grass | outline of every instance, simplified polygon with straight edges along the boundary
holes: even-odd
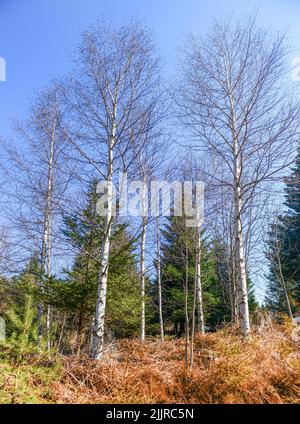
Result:
[[[28,365],[21,366],[19,388],[13,402],[24,403],[214,403],[238,403],[242,404],[257,403],[300,403],[300,343],[294,335],[295,331],[291,324],[276,325],[262,332],[259,328],[254,328],[251,340],[244,343],[236,329],[228,327],[217,332],[204,335],[197,335],[195,341],[195,358],[192,370],[185,370],[184,365],[184,340],[169,340],[162,343],[158,341],[121,340],[109,346],[102,361],[95,361],[85,356],[77,357],[63,357],[57,363]],[[8,404],[12,400],[14,367],[3,362],[0,366],[0,402]]]
[[[60,367],[58,363],[52,364],[49,366],[38,364],[25,364],[18,367],[8,362],[2,362],[0,364],[0,404],[38,404],[53,403],[51,399],[52,393],[51,386],[53,382],[60,378]]]

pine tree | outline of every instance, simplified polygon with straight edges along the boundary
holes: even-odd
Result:
[[[300,259],[299,255],[300,249],[300,147],[295,163],[295,165],[292,170],[292,174],[286,181],[286,201],[285,203],[288,208],[288,213],[282,219],[282,224],[285,228],[285,235],[284,239],[285,245],[285,257],[284,261],[286,265],[284,272],[286,279],[292,282],[294,290],[295,301],[300,303]]]
[[[33,303],[33,307],[37,306],[38,300],[41,296],[41,291],[38,284],[41,277],[40,272],[39,261],[37,255],[33,255],[20,273],[10,278],[0,278],[0,311],[6,312],[11,307],[15,306],[21,310],[23,310],[26,302],[26,296],[31,296]]]
[[[286,196],[285,204],[288,208],[286,213],[282,214],[270,227],[268,245],[266,254],[270,264],[268,288],[267,294],[266,305],[273,310],[288,313],[292,315],[299,310],[300,296],[300,259],[299,255],[300,249],[300,147],[291,175],[286,180],[285,196]]]
[[[13,306],[6,311],[8,337],[6,341],[1,342],[1,346],[4,350],[4,353],[9,355],[10,359],[14,361],[15,363],[20,364],[24,361],[26,357],[39,351],[38,344],[38,335],[37,328],[36,311],[33,305],[33,299],[31,295],[26,295],[23,310],[16,305]]]
[[[195,229],[185,227],[184,217],[173,217],[168,220],[162,232],[163,239],[162,246],[161,269],[163,293],[163,303],[164,317],[168,324],[172,324],[176,332],[181,333],[184,331],[185,314],[185,278],[186,274],[185,263],[188,258],[188,312],[190,317],[193,307],[193,289],[195,274]],[[216,270],[216,263],[213,250],[208,247],[208,243],[203,240],[202,245],[201,266],[202,274],[203,298],[205,321],[208,326],[213,328],[228,319],[228,312],[224,303],[222,287],[218,278]]]

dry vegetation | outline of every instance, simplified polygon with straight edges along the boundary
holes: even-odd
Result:
[[[188,372],[184,367],[184,340],[172,340],[163,342],[123,340],[110,348],[102,362],[96,362],[87,358],[67,358],[64,363],[64,373],[61,379],[53,384],[52,401],[62,403],[264,403],[300,403],[300,344],[293,335],[293,328],[288,325],[274,327],[263,333],[257,329],[248,343],[243,342],[237,332],[229,328],[203,336],[197,335],[195,343],[195,359],[193,369]]]
[[[34,402],[61,403],[272,403],[300,403],[300,343],[297,339],[297,331],[290,325],[286,324],[281,326],[275,325],[267,330],[254,329],[251,341],[244,343],[238,332],[231,328],[227,328],[214,333],[203,335],[197,335],[195,342],[195,357],[193,369],[187,371],[184,367],[184,340],[171,340],[164,342],[153,341],[123,340],[110,345],[102,361],[96,361],[84,356],[63,358],[60,372],[50,381],[44,377],[47,373],[47,363],[42,374],[35,371],[31,373],[28,385],[33,387],[36,394]],[[9,386],[2,385],[1,391],[7,396],[0,398],[8,400]],[[20,396],[18,402],[31,403],[33,398]],[[23,372],[28,374],[29,364],[23,366]],[[49,373],[53,373],[49,362]]]

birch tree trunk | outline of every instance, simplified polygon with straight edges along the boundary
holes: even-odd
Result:
[[[192,318],[191,332],[190,351],[190,369],[192,369],[194,357],[194,347],[195,327],[195,318],[197,298],[197,279],[195,274],[193,293],[193,299]]]
[[[112,184],[113,174],[113,150],[116,127],[114,123],[112,132],[113,136],[109,144],[109,150],[108,154],[109,158],[107,181],[107,207],[105,219],[105,227],[104,236],[101,249],[100,264],[98,279],[98,285],[96,310],[93,333],[92,350],[92,355],[94,359],[101,359],[104,347],[105,323],[106,302],[107,294],[108,269],[109,263],[110,241],[111,236],[113,212],[113,188]]]
[[[248,338],[250,334],[250,326],[247,282],[243,234],[242,219],[242,209],[241,174],[242,170],[241,166],[241,153],[238,140],[234,101],[230,78],[228,75],[227,80],[229,94],[230,110],[230,128],[232,137],[234,172],[234,224],[235,246],[236,271],[239,303],[239,309],[241,332],[244,338]]]
[[[189,337],[189,333],[190,329],[189,328],[189,320],[188,303],[188,299],[189,291],[188,286],[189,272],[188,267],[189,263],[188,256],[188,247],[186,242],[185,251],[185,287],[184,285],[185,293],[185,360],[186,368],[190,367],[189,366],[189,342],[190,338]]]
[[[243,336],[247,338],[250,334],[250,321],[249,316],[248,297],[248,293],[245,264],[244,249],[242,229],[242,225],[240,215],[239,202],[237,202],[237,207],[236,230],[236,235],[237,249],[236,253],[237,269],[239,300],[239,305],[240,319],[241,329]]]
[[[156,221],[157,231],[157,274],[158,294],[158,301],[159,313],[160,331],[160,335],[161,341],[164,341],[164,326],[163,321],[162,300],[162,294],[161,273],[161,267],[160,246],[160,234],[159,223],[159,219],[158,217]]]
[[[51,348],[51,320],[52,320],[51,316],[52,312],[51,307],[49,304],[47,307],[46,321],[46,325],[47,345],[47,349],[50,350]],[[47,268],[47,276],[50,276],[51,274],[52,253],[51,232],[51,216],[50,218],[49,233],[48,243],[48,247]]]
[[[48,164],[47,187],[45,207],[44,218],[44,224],[42,245],[41,254],[41,269],[42,275],[49,277],[51,274],[51,267],[52,245],[51,235],[52,219],[52,208],[53,186],[53,172],[55,140],[55,133],[57,122],[56,124],[56,118],[53,125],[53,129],[50,141],[49,158]],[[51,346],[51,336],[50,332],[51,326],[51,309],[48,304],[46,312],[46,329],[47,349],[50,350]],[[40,340],[43,335],[42,314],[43,316],[43,305],[39,305],[38,313],[39,323],[39,332]]]
[[[146,241],[147,221],[147,217],[143,217],[142,227],[141,242],[141,260],[140,264],[141,286],[141,336],[140,336],[142,341],[146,340],[145,339],[145,245]]]
[[[235,209],[234,208],[234,195],[233,197],[233,213],[230,214],[229,221],[229,239],[230,237],[228,262],[230,291],[231,313],[231,322],[235,325],[239,325],[239,298],[237,282],[236,259],[235,235],[234,224]]]
[[[238,304],[239,304],[238,293],[236,274],[235,268],[236,262],[235,258],[232,258],[232,266],[233,268],[231,274],[231,319],[234,324],[237,325],[239,321],[239,317]]]
[[[195,275],[196,281],[196,287],[197,309],[197,313],[198,317],[197,328],[198,332],[202,333],[203,335],[205,332],[204,318],[203,305],[202,290],[201,273],[201,239],[200,228],[199,226],[196,230],[196,277]]]
[[[240,171],[238,158],[236,158],[235,167],[236,172],[235,185],[235,225],[236,267],[237,282],[238,290],[239,308],[241,331],[245,338],[249,337],[250,333],[250,321],[249,317],[248,294],[245,260],[244,247],[241,213],[241,192],[239,183],[240,175]]]

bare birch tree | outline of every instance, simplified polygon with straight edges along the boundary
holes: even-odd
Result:
[[[136,158],[140,155],[144,141],[144,134],[156,125],[159,119],[156,106],[159,96],[158,61],[154,54],[150,35],[139,23],[133,22],[128,25],[118,27],[109,19],[96,25],[84,33],[81,45],[79,49],[78,75],[73,76],[63,90],[64,98],[70,112],[70,119],[73,123],[73,133],[69,141],[78,155],[78,160],[91,167],[88,172],[92,172],[106,182],[105,205],[105,225],[100,258],[97,302],[93,332],[92,354],[94,358],[100,359],[103,353],[105,329],[105,319],[107,284],[112,224],[114,219],[116,198],[113,189],[117,171],[127,172]]]
[[[243,217],[259,186],[272,179],[291,164],[294,145],[298,132],[299,116],[299,105],[290,97],[286,77],[288,72],[285,63],[287,51],[284,36],[271,34],[256,25],[255,19],[251,18],[241,24],[230,21],[223,23],[216,22],[206,38],[201,40],[191,36],[187,39],[183,53],[182,77],[176,97],[180,122],[190,131],[195,142],[190,143],[192,148],[204,152],[207,156],[213,155],[217,156],[226,172],[223,176],[214,175],[223,185],[231,189],[233,198],[234,222],[235,272],[237,279],[241,331],[245,338],[250,334],[244,236],[245,228]]]
[[[56,238],[55,230],[57,226],[68,186],[72,176],[71,168],[68,168],[66,159],[64,155],[66,144],[65,130],[62,125],[62,112],[59,100],[58,88],[54,85],[40,93],[32,102],[28,120],[22,123],[15,123],[16,137],[22,145],[22,149],[18,147],[17,143],[2,143],[7,159],[7,174],[11,176],[13,182],[8,193],[8,205],[11,209],[8,214],[8,219],[16,236],[15,247],[18,252],[17,256],[23,264],[35,251],[39,255],[40,271],[40,286],[43,290],[43,279],[51,277],[52,269],[53,245]],[[51,347],[50,333],[51,323],[51,310],[48,305],[46,312],[46,325],[47,347]],[[38,316],[40,328],[40,336],[44,335],[43,325],[44,307],[41,302],[38,308]]]

